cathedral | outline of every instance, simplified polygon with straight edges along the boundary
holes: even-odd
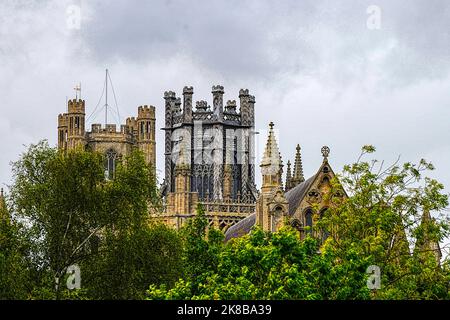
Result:
[[[164,150],[164,179],[159,190],[163,201],[163,211],[149,213],[152,219],[179,229],[196,214],[197,205],[202,205],[209,225],[224,231],[226,241],[248,234],[255,225],[266,231],[275,231],[285,224],[289,224],[298,230],[302,238],[309,234],[324,239],[329,235],[313,227],[327,209],[333,206],[335,201],[347,197],[345,190],[332,191],[331,182],[335,175],[328,159],[331,150],[325,146],[321,149],[323,160],[317,167],[316,173],[307,179],[304,179],[300,145],[297,145],[293,168],[288,160],[283,184],[284,167],[274,130],[274,124],[270,122],[267,141],[261,162],[258,167],[255,162],[255,97],[250,94],[248,89],[241,89],[238,94],[239,108],[236,100],[229,100],[224,104],[224,87],[217,85],[212,87],[212,105],[205,100],[193,101],[194,91],[192,87],[184,87],[181,99],[172,90],[164,93],[165,120],[163,130],[165,139]],[[63,150],[82,148],[102,153],[105,159],[105,179],[113,179],[116,163],[136,148],[142,151],[148,164],[156,168],[155,106],[140,106],[136,117],[129,117],[118,131],[115,124],[92,124],[90,132],[86,130],[85,101],[78,98],[68,101],[67,112],[58,116],[58,149]],[[259,191],[255,184],[256,167],[262,176],[262,184]],[[432,244],[431,250],[440,257],[439,244]],[[428,212],[422,220],[432,219]],[[4,206],[3,191],[0,202]],[[427,240],[422,246],[429,245]]]
[[[283,184],[283,163],[271,122],[263,158],[259,166],[262,177],[262,185],[259,191],[255,184],[255,97],[250,94],[248,89],[241,89],[238,94],[238,104],[235,99],[224,102],[224,86],[217,85],[212,87],[212,103],[202,100],[193,102],[194,91],[192,87],[183,87],[182,98],[172,91],[164,92],[165,125],[162,129],[165,137],[164,154],[164,178],[160,190],[163,201],[163,212],[151,214],[152,219],[165,223],[178,229],[184,225],[188,219],[195,215],[198,204],[203,206],[209,225],[225,232],[226,240],[248,233],[255,224],[264,230],[274,231],[287,221],[304,235],[330,204],[326,195],[330,189],[330,181],[335,176],[328,161],[329,147],[322,147],[323,162],[318,168],[317,173],[308,179],[304,180],[300,146],[297,144],[293,170],[288,160],[285,180]],[[105,177],[112,180],[117,162],[136,148],[142,150],[148,163],[156,168],[155,115],[155,106],[139,106],[137,117],[129,117],[118,131],[115,124],[92,124],[90,131],[86,130],[86,118],[85,101],[80,99],[68,100],[67,112],[58,116],[58,149],[65,150],[83,148],[105,154]],[[333,196],[345,197],[345,191]]]
[[[290,160],[287,164],[286,182],[283,187],[283,166],[281,156],[273,129],[274,124],[270,123],[269,133],[261,164],[262,184],[261,191],[256,203],[256,211],[225,231],[225,241],[241,236],[249,232],[255,224],[265,231],[275,231],[284,224],[290,224],[300,232],[301,237],[305,237],[307,233],[314,233],[315,237],[324,238],[328,236],[313,228],[314,224],[331,205],[334,199],[346,196],[344,190],[336,191],[331,196],[331,181],[335,175],[328,161],[330,149],[326,146],[322,147],[323,161],[314,175],[305,180],[303,174],[300,148],[297,144],[293,176],[291,172]]]

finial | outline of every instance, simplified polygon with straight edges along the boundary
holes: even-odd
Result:
[[[290,190],[291,186],[291,181],[292,177],[291,170],[291,163],[289,159],[287,162],[287,169],[286,176],[285,189],[286,191]]]
[[[293,174],[291,179],[292,183],[291,187],[293,187],[305,181],[303,173],[302,159],[301,156],[301,148],[299,144],[297,144],[294,165]]]
[[[271,122],[269,124],[270,130],[273,130],[274,124],[275,123]]]
[[[330,148],[327,146],[323,146],[321,149],[322,156],[324,157],[324,160],[327,160],[328,157],[330,152]]]

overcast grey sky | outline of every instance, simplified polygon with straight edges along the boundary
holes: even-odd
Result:
[[[449,141],[450,97],[450,2],[445,0],[398,1],[394,0],[348,1],[211,1],[63,0],[1,0],[0,5],[0,184],[9,184],[11,177],[9,162],[17,159],[25,146],[47,138],[52,145],[56,144],[57,113],[64,112],[66,96],[73,98],[75,84],[81,82],[88,115],[98,102],[103,86],[104,69],[109,67],[122,116],[135,115],[138,105],[151,104],[157,107],[157,126],[163,127],[163,92],[174,89],[179,96],[184,85],[194,85],[194,99],[211,101],[211,85],[222,84],[225,88],[225,99],[237,99],[239,88],[248,88],[256,98],[256,122],[263,141],[269,120],[274,121],[284,162],[293,158],[296,144],[301,143],[305,176],[311,176],[321,163],[320,147],[325,144],[331,147],[330,160],[336,171],[356,159],[363,144],[373,144],[378,148],[377,158],[393,162],[400,154],[403,161],[417,161],[422,157],[433,162],[437,169],[433,174],[448,187],[450,183],[450,145]],[[367,21],[373,15],[366,13],[369,5],[375,5],[381,10],[379,30],[368,28]],[[162,169],[163,149],[163,135],[160,131],[157,135],[158,169]],[[80,28],[74,28],[72,11],[67,9],[74,5],[81,8]]]

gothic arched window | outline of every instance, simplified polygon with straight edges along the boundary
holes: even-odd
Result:
[[[113,179],[114,178],[115,168],[116,170],[117,153],[113,150],[111,149],[106,152],[105,171],[105,178],[109,180]]]
[[[310,234],[312,233],[313,221],[313,213],[312,209],[307,209],[305,213],[305,226],[308,227],[307,233]]]

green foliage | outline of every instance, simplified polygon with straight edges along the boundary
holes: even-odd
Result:
[[[146,289],[152,284],[161,284],[172,285],[182,275],[181,254],[181,241],[176,231],[164,225],[158,225],[144,226],[138,230],[126,233],[109,234],[106,238],[97,255],[82,265],[82,269],[88,271],[83,274],[83,287],[87,287],[89,296],[95,299],[143,299]]]
[[[119,163],[113,180],[105,180],[103,155],[78,149],[64,154],[52,148],[45,141],[30,147],[13,166],[14,181],[9,200],[11,216],[4,208],[0,215],[0,299],[288,299],[449,299],[450,259],[437,260],[436,244],[449,235],[449,222],[442,210],[448,206],[448,199],[440,182],[423,176],[434,167],[423,159],[417,164],[397,162],[386,168],[375,160],[363,161],[365,156],[376,151],[373,146],[364,146],[358,162],[344,167],[343,174],[333,181],[329,200],[332,204],[314,227],[326,231],[330,235],[326,241],[309,237],[300,240],[298,232],[288,227],[273,233],[266,233],[256,228],[248,235],[225,243],[223,233],[211,227],[200,205],[196,215],[179,231],[149,221],[149,212],[158,212],[161,208],[153,168],[146,164],[142,153],[136,151]],[[75,263],[81,267],[81,290],[68,291],[65,287],[67,266]],[[365,271],[370,264],[381,268],[381,289],[369,291],[366,284],[368,276]],[[349,197],[341,197],[344,188]]]
[[[55,279],[62,279],[67,267],[84,259],[91,253],[95,244],[95,234],[110,221],[104,203],[105,196],[104,187],[103,160],[100,154],[79,150],[63,153],[49,147],[45,141],[36,145],[32,145],[26,153],[22,155],[21,159],[13,164],[14,183],[11,189],[11,197],[14,205],[13,209],[20,219],[25,221],[29,238],[32,245],[30,257],[38,268],[51,271]],[[59,294],[59,286],[55,289]]]
[[[107,195],[105,205],[109,216],[108,220],[113,222],[115,230],[122,232],[139,229],[148,222],[149,209],[156,210],[160,209],[160,202],[152,167],[146,163],[142,152],[135,150],[118,165],[116,170],[114,179],[108,182],[104,187],[104,191]]]
[[[187,227],[188,235],[185,239],[186,252],[185,256],[187,275],[178,281],[173,288],[151,286],[148,292],[148,299],[369,299],[449,299],[449,263],[448,258],[440,265],[436,255],[436,243],[448,235],[449,225],[443,214],[435,219],[424,219],[424,213],[442,211],[448,204],[447,195],[443,193],[443,185],[434,180],[422,176],[434,167],[423,159],[416,165],[409,163],[401,165],[397,162],[386,168],[375,160],[369,162],[361,161],[365,155],[375,152],[375,147],[365,146],[356,164],[346,166],[342,175],[333,181],[329,200],[334,204],[321,218],[315,227],[328,232],[330,236],[325,242],[309,237],[301,241],[296,231],[286,228],[274,233],[266,233],[254,228],[251,234],[224,244],[212,243],[206,235],[207,222],[201,209],[198,215]],[[366,270],[369,265],[378,265],[381,270],[381,289],[370,291],[366,282],[368,277]],[[348,192],[349,198],[341,197],[343,188]],[[414,254],[410,249],[415,244]]]
[[[190,277],[178,281],[174,288],[169,290],[164,286],[159,287],[151,286],[148,292],[149,299],[365,299],[369,297],[369,293],[366,287],[366,278],[365,271],[369,262],[353,253],[349,253],[349,260],[346,264],[337,263],[334,257],[328,253],[322,254],[318,252],[318,242],[310,237],[301,242],[297,231],[290,229],[283,229],[274,233],[265,233],[255,228],[251,234],[235,240],[228,244],[221,246],[213,260],[215,263],[194,278]]]
[[[213,228],[207,229],[208,224],[203,207],[198,204],[197,214],[193,219],[189,220],[184,228],[180,232],[183,239],[184,245],[183,260],[184,268],[187,278],[200,280],[202,275],[205,271],[214,269],[217,264],[217,253],[219,252],[223,239],[223,234],[219,231]]]
[[[119,163],[113,180],[106,180],[104,174],[104,157],[100,154],[80,149],[67,152],[57,152],[44,141],[30,147],[13,166],[14,183],[11,189],[11,202],[17,218],[24,222],[25,230],[30,249],[26,256],[29,266],[28,271],[33,280],[29,291],[32,298],[49,299],[121,298],[125,299],[141,297],[150,284],[172,283],[179,277],[181,260],[181,242],[175,231],[159,225],[149,225],[149,210],[157,210],[160,205],[153,168],[146,164],[143,154],[139,151],[134,152]],[[64,288],[67,267],[75,263],[81,266],[82,290],[70,291]]]
[[[88,289],[89,295],[96,299],[139,299],[143,297],[147,288],[151,284],[173,284],[181,275],[181,239],[175,231],[163,225],[149,223],[149,208],[156,210],[160,207],[152,168],[146,164],[142,153],[135,151],[118,166],[114,179],[105,186],[107,197],[106,207],[111,216],[111,224],[106,225],[102,230],[102,241],[99,246],[97,254],[82,264],[84,284]]]
[[[25,299],[27,296],[27,292],[28,274],[26,270],[26,261],[25,259],[26,245],[20,232],[20,224],[10,219],[9,214],[6,208],[0,205],[0,300],[7,299]]]
[[[341,201],[327,211],[318,224],[320,228],[327,230],[332,235],[325,243],[323,250],[331,252],[345,262],[349,250],[355,250],[358,254],[371,259],[373,263],[381,268],[382,278],[382,289],[373,292],[373,298],[384,299],[401,299],[444,298],[448,297],[448,279],[436,258],[436,254],[420,245],[425,240],[436,244],[448,235],[448,220],[441,212],[448,205],[448,197],[443,192],[443,185],[432,179],[424,178],[424,174],[435,168],[423,159],[417,164],[407,163],[400,165],[398,161],[386,168],[375,160],[369,161],[362,161],[366,155],[375,152],[375,147],[365,146],[357,162],[344,167],[343,174],[333,182],[332,194],[343,187],[349,194],[349,198]],[[433,210],[437,213],[441,213],[436,219],[424,220],[423,215]],[[411,248],[415,245],[415,254],[411,254]]]

